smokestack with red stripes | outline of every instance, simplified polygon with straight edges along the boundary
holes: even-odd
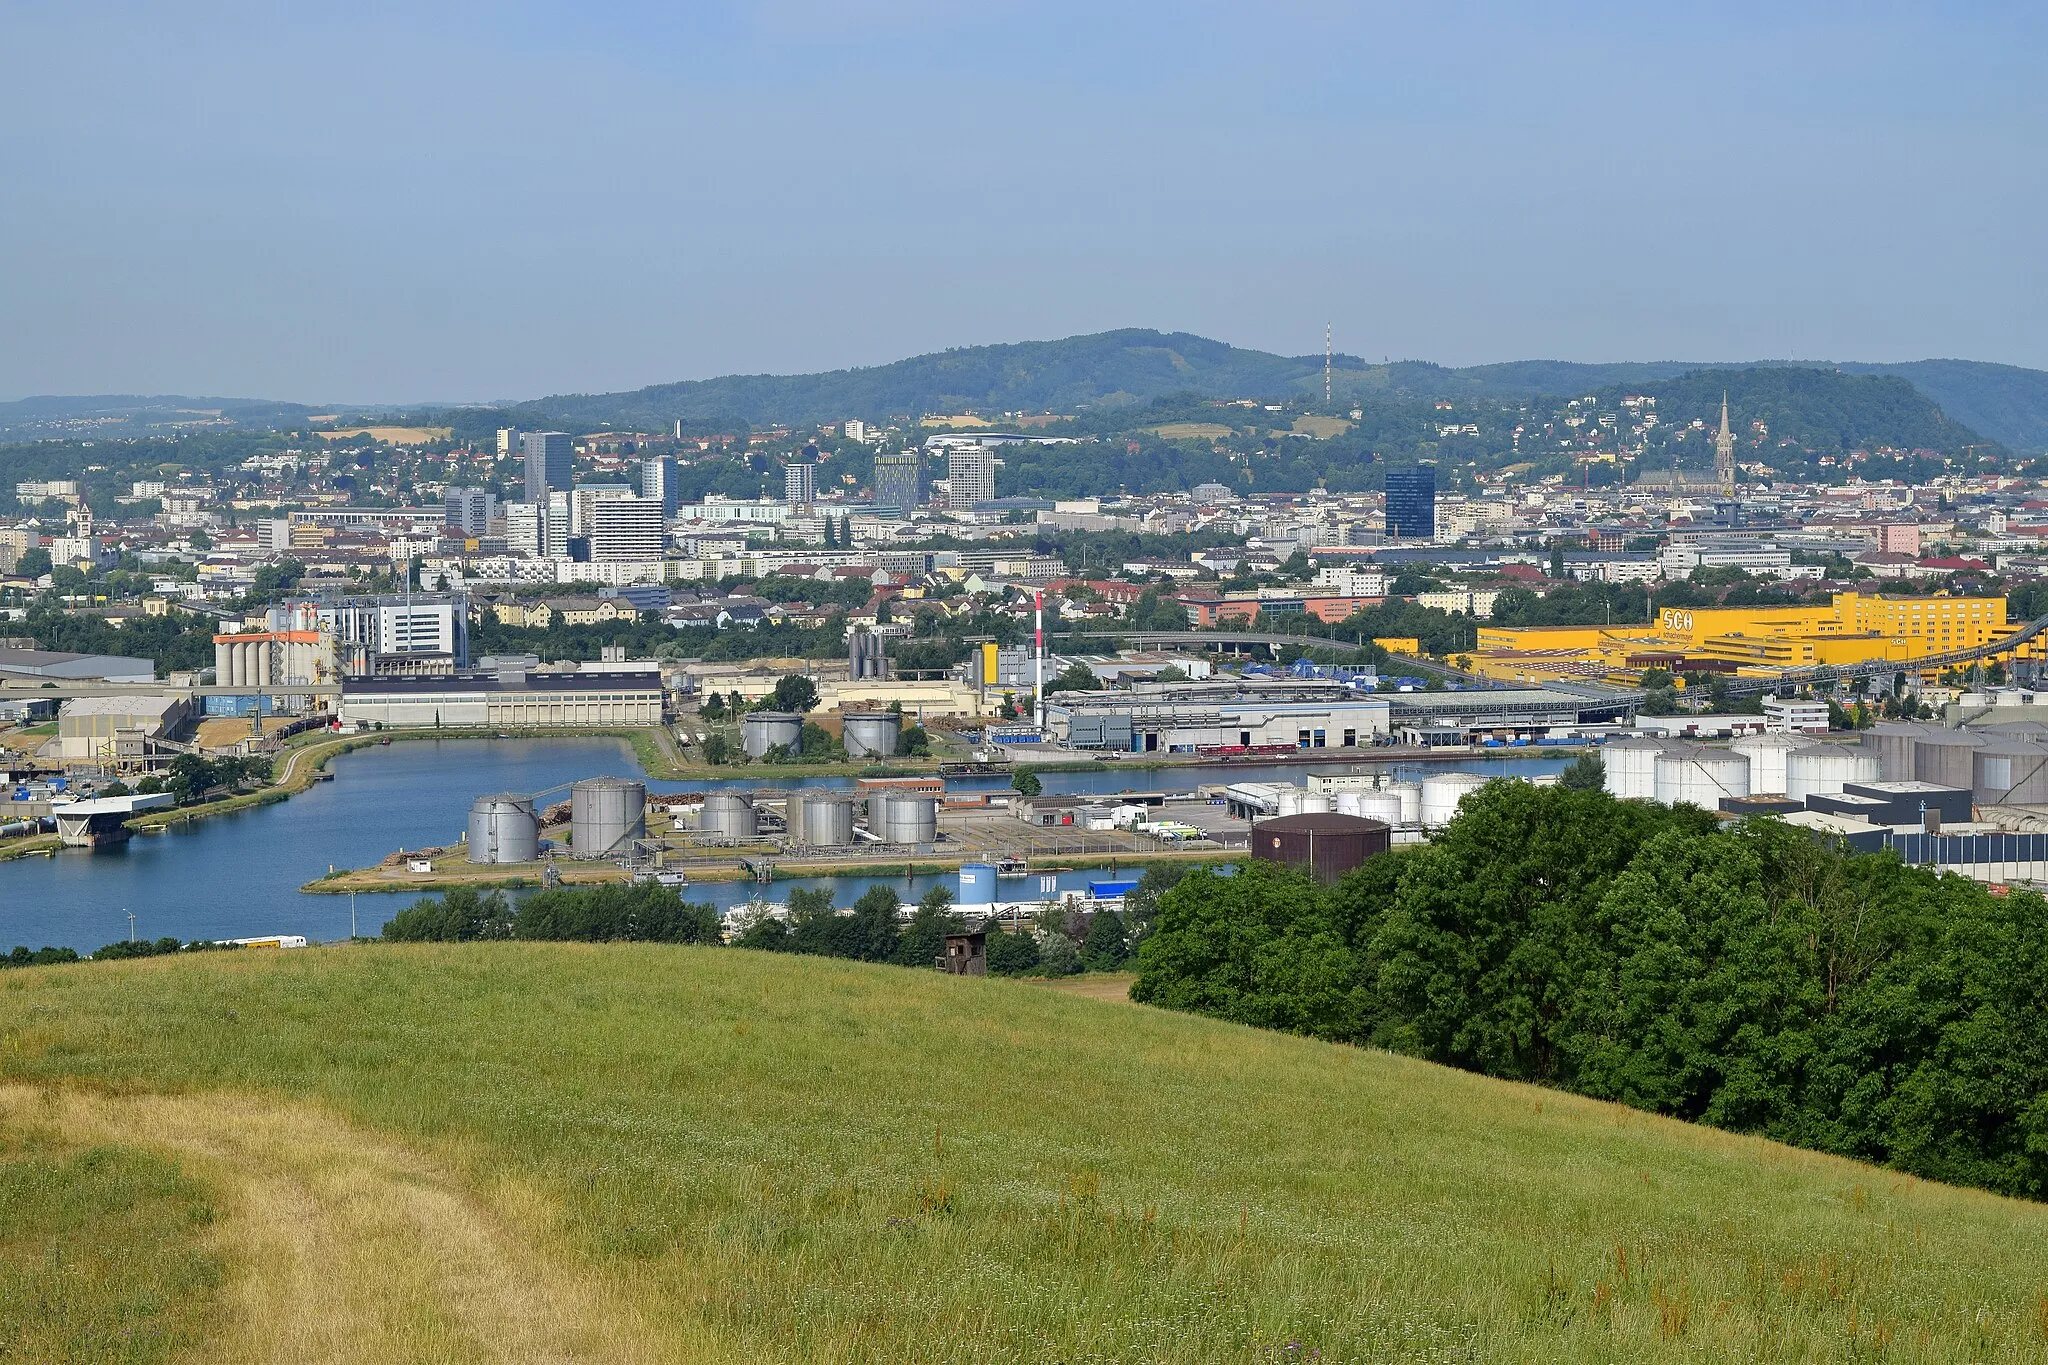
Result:
[[[1044,667],[1043,590],[1035,590],[1035,654],[1034,677],[1034,724],[1042,738],[1044,731],[1043,677]]]

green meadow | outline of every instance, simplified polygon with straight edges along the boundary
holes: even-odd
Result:
[[[1403,1058],[1008,981],[729,949],[496,943],[244,952],[0,972],[0,1360],[1246,1361],[2041,1360],[2048,1354],[2048,1208]]]

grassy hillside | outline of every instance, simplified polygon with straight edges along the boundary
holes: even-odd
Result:
[[[212,1359],[1243,1360],[2040,1359],[2048,1323],[2048,1210],[1417,1062],[1012,983],[725,950],[505,944],[351,948],[19,970],[0,980],[0,1340],[56,1342],[34,1358],[163,1359],[198,1331]],[[123,1207],[133,1236],[94,1234],[95,1219],[47,1214],[24,1228],[14,1190],[37,1183],[76,1209]]]

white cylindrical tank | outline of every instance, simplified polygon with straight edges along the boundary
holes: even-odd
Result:
[[[1985,805],[2048,805],[2048,746],[2037,742],[2001,738],[1992,740],[1973,753],[1973,789],[1975,802]]]
[[[586,859],[614,856],[630,850],[631,841],[645,837],[645,784],[637,780],[611,777],[598,777],[575,782],[571,790],[572,848],[574,857]]]
[[[1330,813],[1333,805],[1331,795],[1321,792],[1304,792],[1301,797],[1299,810],[1300,814],[1323,813]]]
[[[1381,789],[1342,794],[1357,797],[1352,808],[1345,808],[1341,794],[1339,801],[1339,813],[1381,821],[1391,826],[1404,823],[1402,794],[1394,790]],[[1419,807],[1419,788],[1416,800]]]
[[[839,797],[829,797],[812,794],[802,804],[803,842],[813,847],[840,847],[853,843],[853,806],[850,800]]]
[[[1803,738],[1785,734],[1767,733],[1737,737],[1729,746],[1730,751],[1744,755],[1750,763],[1750,794],[1784,794],[1787,786],[1787,759],[1790,753],[1811,743]]]
[[[1421,823],[1427,828],[1443,828],[1457,815],[1459,804],[1466,795],[1486,785],[1490,779],[1481,774],[1466,772],[1437,773],[1425,779],[1421,785],[1420,814]]]
[[[783,805],[783,817],[786,837],[793,844],[805,843],[805,808],[808,794],[801,788],[792,788],[785,795]]]
[[[1420,784],[1412,782],[1397,782],[1386,788],[1398,796],[1400,817],[1398,823],[1410,827],[1418,826],[1421,822],[1422,791]]]
[[[1866,783],[1880,780],[1881,764],[1878,755],[1862,747],[1828,743],[1816,743],[1793,751],[1788,755],[1786,797],[1801,800],[1813,795],[1840,795],[1846,782]]]
[[[531,798],[509,793],[477,797],[469,812],[467,847],[468,860],[474,864],[530,863],[538,859],[538,822]]]
[[[1277,792],[1278,812],[1281,816],[1290,816],[1302,813],[1305,793],[1301,788],[1289,785],[1281,787]]]
[[[1750,762],[1745,755],[1728,750],[1711,749],[1703,746],[1672,746],[1656,758],[1654,773],[1655,799],[1666,805],[1692,804],[1714,812],[1724,797],[1744,797],[1750,794]]]
[[[1337,791],[1334,795],[1334,805],[1335,813],[1356,817],[1361,815],[1362,793],[1361,789],[1346,789]]]
[[[1622,799],[1654,799],[1656,795],[1655,783],[1656,761],[1666,748],[1662,741],[1648,738],[1629,738],[1608,743],[1598,750],[1604,769],[1604,787],[1609,794]]]
[[[705,797],[701,820],[702,830],[707,834],[742,839],[752,839],[758,835],[759,825],[758,813],[750,797],[733,792],[710,792]]]

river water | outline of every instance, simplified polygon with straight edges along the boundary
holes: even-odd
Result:
[[[397,848],[454,843],[463,835],[469,805],[480,793],[534,792],[601,774],[642,775],[625,742],[599,738],[531,739],[410,740],[359,750],[331,761],[337,777],[279,803],[193,822],[161,834],[138,835],[122,846],[0,862],[0,952],[15,944],[68,946],[86,952],[129,935],[131,912],[137,937],[226,938],[288,933],[319,941],[346,938],[351,932],[352,897],[302,893],[299,888],[331,868],[372,865]],[[1122,791],[1186,790],[1214,781],[1301,781],[1307,771],[1345,771],[1356,763],[1133,769],[1106,763],[1088,772],[1043,774],[1046,792],[1107,795]],[[878,879],[778,880],[771,889],[740,882],[693,885],[687,897],[726,908],[767,889],[778,901],[799,886],[831,885],[840,904],[850,903]],[[354,896],[354,931],[372,935],[417,893]],[[1430,766],[1520,776],[1558,771],[1566,758],[1477,759]],[[757,768],[731,785],[847,787],[851,777],[767,780]],[[935,884],[955,885],[950,875],[886,882],[910,901]],[[953,779],[956,790],[1006,790],[1005,777]],[[722,784],[703,781],[647,783],[651,792],[699,790]],[[1080,888],[1104,872],[1060,873],[1059,888]],[[1003,884],[1020,899],[1038,893],[1035,878]]]

